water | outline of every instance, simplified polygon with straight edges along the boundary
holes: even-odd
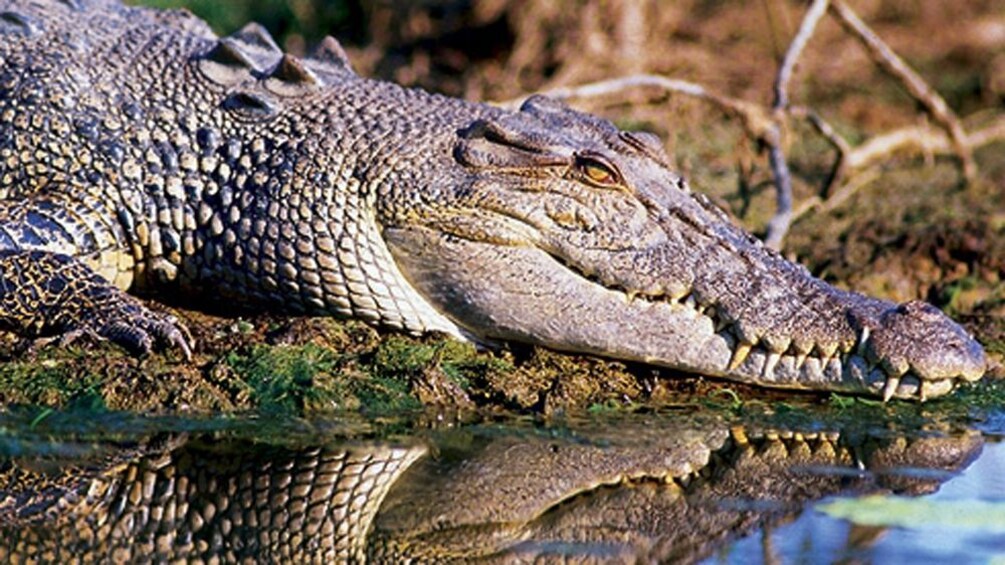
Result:
[[[771,529],[763,529],[727,545],[705,563],[829,563],[833,562],[967,564],[1005,563],[1005,443],[986,443],[977,459],[940,486],[938,491],[915,499],[917,511],[911,525],[901,525],[897,515],[889,516],[887,526],[858,525],[854,520],[836,518],[817,509],[842,499],[855,500],[850,496],[831,496],[816,504],[809,504],[793,522]],[[969,514],[979,505],[984,510],[979,515]]]
[[[125,561],[159,560],[372,561],[428,560],[439,556],[501,562],[521,561],[791,563],[848,562],[897,563],[1005,563],[1005,447],[1001,414],[993,413],[977,426],[965,423],[900,424],[808,416],[783,419],[743,418],[681,410],[550,421],[488,422],[438,427],[407,419],[374,422],[355,417],[308,421],[298,420],[145,418],[126,414],[71,414],[10,411],[0,416],[0,560],[29,557],[60,563],[75,557]]]

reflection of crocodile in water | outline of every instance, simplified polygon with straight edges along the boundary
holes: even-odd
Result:
[[[143,355],[154,347],[176,347],[191,354],[184,330],[174,319],[153,313],[119,289],[133,288],[204,295],[212,291],[285,311],[344,315],[412,333],[438,331],[486,342],[512,340],[648,363],[768,386],[924,397],[947,393],[960,380],[976,380],[985,370],[984,352],[966,332],[933,307],[917,301],[898,305],[835,289],[760,245],[669,168],[662,144],[652,135],[626,131],[542,97],[531,98],[516,113],[357,77],[336,41],[328,37],[309,59],[284,55],[261,27],[253,24],[222,40],[191,14],[124,7],[112,0],[0,1],[0,326],[25,334],[100,335]]]
[[[551,437],[528,431],[490,429],[453,431],[430,444],[329,442],[322,446],[291,448],[219,437],[177,437],[159,447],[122,447],[77,462],[22,458],[8,461],[3,468],[3,495],[0,499],[0,558],[65,562],[73,558],[117,561],[190,559],[303,562],[324,561],[423,562],[456,560],[596,562],[691,561],[744,534],[795,515],[809,502],[833,494],[892,490],[912,494],[928,492],[977,454],[982,444],[979,433],[907,438],[882,429],[875,434],[802,433],[686,424],[673,420],[647,424],[643,421],[620,424],[598,434],[587,430]]]

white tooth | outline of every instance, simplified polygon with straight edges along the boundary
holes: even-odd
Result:
[[[792,341],[791,338],[775,335],[769,333],[762,337],[762,342],[768,350],[782,354],[788,350]]]
[[[837,342],[831,342],[829,343],[817,343],[816,348],[821,359],[821,363],[824,365],[836,354],[838,347]]]
[[[767,379],[772,379],[774,376],[774,370],[781,356],[778,352],[770,352],[762,369],[761,377]]]
[[[749,443],[749,440],[745,431],[743,427],[739,426],[735,426],[730,429],[730,433],[733,440],[739,445],[745,445]]]
[[[671,303],[679,303],[683,299],[690,294],[690,290],[684,287],[674,287],[666,290],[666,294],[670,299]]]
[[[685,300],[684,298],[683,304],[693,309],[697,309],[697,302],[693,294],[689,294]]]
[[[795,359],[795,367],[797,371],[802,368],[809,354],[805,352],[801,352],[796,354]]]
[[[731,359],[727,368],[727,371],[733,371],[745,361],[751,350],[752,344],[740,341],[736,345]]]
[[[892,358],[888,357],[880,360],[880,365],[887,374],[898,375],[896,376],[901,377],[907,373],[910,368],[910,365],[906,359],[900,358]]]
[[[953,379],[945,379],[936,381],[922,380],[919,389],[919,399],[923,402],[930,398],[951,392],[955,386]]]
[[[866,357],[865,353],[866,347],[867,342],[870,336],[870,329],[867,327],[863,327],[860,336],[857,351],[857,356],[864,358]]]
[[[883,389],[883,399],[884,403],[889,401],[894,395],[899,385],[901,380],[900,376],[888,376]]]
[[[730,325],[729,321],[722,317],[719,317],[716,321],[715,333],[720,333]]]

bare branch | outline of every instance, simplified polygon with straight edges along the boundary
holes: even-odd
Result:
[[[819,211],[826,212],[835,209],[846,201],[860,189],[878,178],[881,175],[875,171],[867,171],[862,174],[855,176],[847,183],[834,192],[832,196],[825,200],[817,196],[812,197],[803,202],[793,213],[792,218],[795,221],[811,211]]]
[[[754,139],[762,140],[773,127],[773,123],[767,111],[761,105],[715,93],[696,83],[649,74],[638,74],[615,79],[605,80],[578,86],[554,88],[537,93],[561,100],[598,98],[606,96],[620,95],[627,91],[634,91],[640,88],[655,88],[667,93],[681,94],[703,100],[712,104],[726,114],[740,119],[747,133]],[[506,109],[517,109],[528,97],[521,97],[516,99],[495,104]]]
[[[827,11],[829,0],[815,0],[807,12],[796,35],[788,47],[774,83],[774,93],[775,97],[773,107],[776,112],[786,109],[789,105],[788,92],[788,85],[794,72],[795,67],[801,54],[814,32],[819,21]]]
[[[913,148],[922,148],[935,154],[949,155],[955,154],[956,149],[946,132],[928,127],[917,126],[904,128],[874,137],[844,154],[844,163],[847,171],[861,170],[881,159],[889,158],[891,154]],[[879,175],[874,171],[866,171],[853,177],[825,200],[818,197],[808,199],[800,205],[792,215],[793,222],[812,210],[830,211],[844,202],[862,187],[867,185]],[[967,149],[971,152],[979,148],[992,143],[1005,141],[1005,115],[1000,115],[988,124],[967,136]]]
[[[909,94],[922,104],[935,121],[949,134],[955,152],[961,162],[964,176],[968,181],[976,177],[976,166],[967,142],[967,135],[959,120],[940,95],[928,86],[926,82],[914,71],[841,0],[833,0],[830,4],[830,10],[838,19],[847,32],[854,36],[864,45],[880,68],[900,81]]]
[[[957,152],[955,141],[945,133],[928,127],[915,126],[900,129],[873,137],[859,145],[846,155],[847,167],[851,170],[864,168],[881,159],[887,158],[892,154],[912,147],[938,154],[953,154]],[[998,141],[1005,140],[1005,116],[1000,116],[987,126],[967,136],[964,142],[966,151],[971,154],[974,149]]]
[[[847,163],[847,156],[852,150],[851,146],[846,139],[842,136],[825,120],[813,110],[805,107],[798,106],[789,108],[790,115],[805,119],[811,124],[818,133],[832,145],[837,152],[837,156],[828,177],[819,191],[821,197],[826,198],[830,196],[832,188],[840,182],[848,170]]]
[[[791,224],[792,216],[792,192],[791,175],[779,140],[769,146],[769,161],[775,182],[776,192],[776,212],[767,225],[765,244],[770,248],[779,250]]]
[[[797,32],[787,50],[774,82],[774,90],[775,98],[772,109],[772,133],[764,137],[769,147],[769,160],[776,188],[776,212],[768,224],[765,242],[768,247],[779,250],[791,224],[793,198],[791,176],[787,163],[783,141],[784,114],[789,106],[788,85],[800,56],[815,30],[818,23],[827,10],[828,0],[814,0],[803,19]]]

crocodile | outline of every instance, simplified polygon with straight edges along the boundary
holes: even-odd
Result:
[[[206,299],[292,314],[343,316],[410,334],[437,332],[487,345],[527,343],[562,351],[584,353],[764,386],[924,399],[948,393],[960,382],[977,380],[985,373],[986,357],[977,340],[935,307],[919,300],[897,304],[832,287],[763,245],[673,170],[658,136],[624,129],[544,96],[531,96],[517,111],[433,94],[356,75],[339,42],[328,36],[305,58],[284,53],[262,27],[253,23],[222,39],[191,13],[124,6],[114,0],[0,0],[0,330],[67,342],[83,335],[114,341],[140,357],[154,350],[173,350],[191,358],[192,341],[182,323],[126,293],[151,294],[177,301]]]
[[[0,463],[0,558],[5,562],[136,561],[429,563],[434,562],[625,562],[695,562],[743,535],[793,518],[812,502],[826,496],[890,492],[912,495],[927,494],[971,461],[982,448],[981,435],[975,431],[911,436],[884,429],[871,432],[805,430],[689,421],[685,419],[627,420],[606,429],[580,425],[552,433],[516,428],[465,428],[402,441],[319,438],[290,445],[219,433],[158,436],[133,443],[87,442],[92,451],[64,444],[59,456],[19,457]]]

